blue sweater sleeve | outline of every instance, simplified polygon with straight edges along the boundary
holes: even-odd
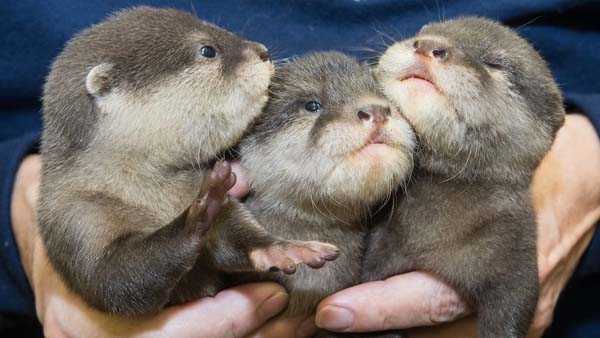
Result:
[[[600,89],[599,87],[597,93],[582,94],[578,93],[567,93],[566,100],[567,103],[577,108],[585,115],[587,116],[594,126],[598,134],[600,135]],[[600,47],[600,40],[598,43]]]
[[[35,316],[35,311],[33,295],[26,276],[21,264],[19,253],[12,230],[10,213],[12,192],[16,173],[23,158],[37,149],[39,136],[37,133],[30,133],[19,138],[6,141],[0,143],[0,187],[0,244],[0,299],[0,313],[8,313]]]

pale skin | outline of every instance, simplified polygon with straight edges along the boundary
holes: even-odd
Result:
[[[21,254],[21,259],[35,294],[37,314],[48,337],[112,337],[116,336],[147,337],[308,337],[316,330],[311,317],[268,321],[286,306],[287,296],[282,288],[272,283],[251,284],[226,290],[211,298],[206,298],[180,306],[168,308],[154,317],[139,319],[134,322],[115,318],[91,309],[67,289],[49,264],[36,230],[34,209],[39,181],[39,157],[33,155],[24,160],[18,173],[13,194],[12,210],[13,228]],[[540,337],[551,322],[558,297],[573,273],[594,232],[596,223],[600,217],[600,141],[590,122],[584,116],[573,114],[568,116],[550,152],[537,170],[532,188],[538,223],[538,263],[540,272],[541,290],[537,312],[530,333],[531,338]],[[323,300],[318,308],[315,320],[318,326],[336,331],[369,331],[413,328],[411,337],[475,337],[474,321],[469,317],[455,321],[469,315],[469,310],[452,288],[432,276],[422,272],[410,272],[381,281],[363,284],[339,292]],[[247,180],[239,179],[239,183],[229,192],[235,196],[242,196],[247,190]]]

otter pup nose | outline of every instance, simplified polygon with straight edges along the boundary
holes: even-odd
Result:
[[[390,108],[386,106],[376,105],[369,105],[359,109],[357,115],[360,120],[364,122],[372,122],[376,124],[384,124],[387,120],[387,119],[390,114]]]
[[[271,60],[270,55],[267,48],[262,44],[258,43],[249,43],[249,48],[253,51],[257,53],[261,61],[266,62],[270,61]]]
[[[426,56],[435,58],[441,61],[445,61],[448,57],[449,53],[449,48],[442,43],[437,41],[427,39],[418,40],[414,41],[413,46],[416,53]]]
[[[267,51],[264,51],[259,53],[259,57],[263,62],[267,62],[271,60],[270,55]]]

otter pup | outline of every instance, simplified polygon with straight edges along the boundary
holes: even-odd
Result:
[[[482,18],[462,18],[424,26],[415,37],[392,45],[382,56],[376,69],[376,74],[386,96],[401,109],[414,128],[420,143],[418,154],[419,167],[401,202],[395,208],[389,222],[383,221],[376,226],[369,241],[363,274],[364,280],[376,280],[414,269],[429,271],[452,285],[477,312],[480,338],[525,337],[537,304],[538,284],[536,249],[536,225],[529,188],[534,170],[549,149],[556,133],[564,119],[562,96],[544,60],[529,44],[514,31],[498,23]]]
[[[275,280],[290,290],[290,301],[284,316],[305,315],[312,313],[320,300],[336,291],[360,282],[360,266],[367,227],[363,220],[368,216],[370,206],[390,195],[394,187],[402,183],[410,175],[413,165],[414,134],[406,120],[394,109],[390,108],[368,66],[359,64],[355,59],[336,52],[310,54],[288,63],[277,70],[271,89],[272,96],[265,110],[248,136],[242,140],[240,147],[241,163],[251,181],[251,193],[244,203],[268,232],[280,237],[332,243],[340,249],[340,257],[317,272],[302,267],[292,276],[269,274],[250,275],[244,274],[232,276],[237,282],[252,280]]]
[[[138,315],[156,311],[169,303],[176,303],[211,294],[223,287],[218,276],[221,271],[266,271],[277,268],[291,274],[298,262],[319,267],[336,256],[338,250],[330,244],[284,240],[267,233],[238,202],[227,199],[225,195],[235,179],[226,163],[218,163],[210,175],[210,169],[218,154],[235,144],[260,112],[268,98],[268,87],[273,70],[266,48],[177,10],[139,7],[122,11],[75,36],[55,61],[44,89],[43,106],[44,128],[42,143],[43,168],[39,217],[40,230],[51,262],[70,288],[97,309],[124,315]]]

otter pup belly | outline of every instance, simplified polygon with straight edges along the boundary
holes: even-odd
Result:
[[[220,163],[210,172],[218,154],[236,143],[264,106],[273,69],[266,48],[177,10],[138,7],[122,11],[76,35],[54,62],[44,89],[43,105],[44,131],[42,141],[43,169],[39,213],[40,230],[51,262],[70,288],[97,309],[124,315],[139,315],[157,311],[170,302],[182,302],[213,292],[222,286],[221,273],[235,271],[266,271],[275,267],[291,273],[297,263],[305,262],[316,267],[335,257],[337,249],[330,244],[285,241],[269,234],[239,202],[227,199],[225,193],[235,180],[227,164]],[[188,276],[199,271],[203,278],[190,283]],[[277,249],[277,256],[264,254],[265,248]]]
[[[464,18],[427,25],[413,38],[393,44],[381,57],[376,73],[386,95],[405,115],[414,127],[420,142],[418,155],[419,169],[388,224],[377,224],[369,243],[365,261],[364,280],[374,280],[414,269],[429,271],[456,288],[477,313],[480,338],[525,337],[537,303],[538,285],[536,250],[536,226],[529,189],[533,171],[550,147],[556,132],[564,120],[562,97],[544,60],[527,42],[510,29],[495,22],[480,18]]]
[[[328,242],[340,248],[340,257],[317,272],[301,266],[294,275],[267,274],[231,276],[235,281],[262,280],[274,280],[283,284],[290,292],[290,303],[284,316],[312,314],[321,299],[336,291],[359,282],[364,237],[367,230],[363,221],[372,205],[390,196],[392,188],[402,184],[412,171],[413,163],[414,134],[406,121],[385,99],[368,67],[347,56],[337,53],[317,53],[291,61],[278,69],[271,90],[272,96],[263,114],[248,137],[241,142],[240,152],[243,166],[247,171],[251,180],[251,194],[246,203],[253,214],[268,231],[284,238]]]

